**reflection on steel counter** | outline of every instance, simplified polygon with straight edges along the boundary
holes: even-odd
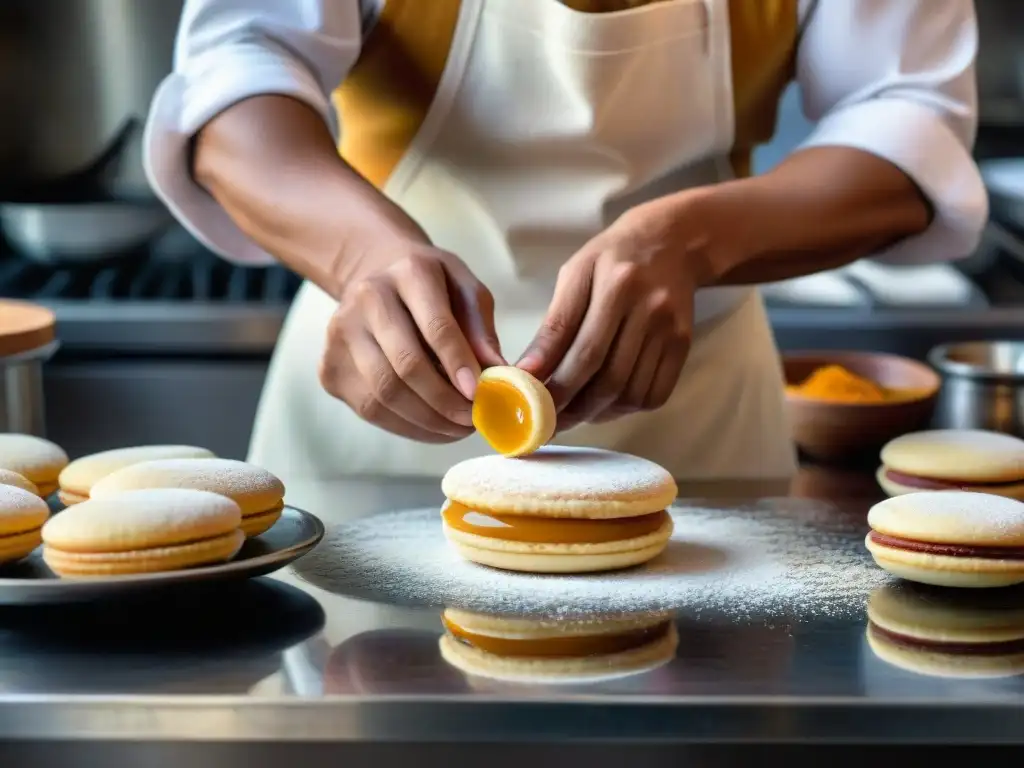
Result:
[[[872,595],[867,606],[868,626],[862,634],[860,663],[865,693],[872,698],[885,698],[898,704],[908,701],[949,701],[1001,702],[1009,711],[1019,711],[1024,677],[1024,590],[1017,587],[978,594],[983,590],[951,590],[903,582],[882,587]]]
[[[216,694],[245,693],[281,668],[281,654],[321,630],[325,613],[312,597],[293,587],[265,579],[234,584],[176,590],[130,599],[74,605],[2,608],[0,616],[0,690],[18,694],[43,693],[193,693]]]
[[[678,637],[671,613],[652,611],[570,618],[475,612],[447,607],[441,619],[445,629],[439,642],[442,657],[473,681],[490,680],[546,686],[588,685],[644,675],[671,661],[678,645]]]
[[[791,662],[794,638],[789,626],[762,622],[702,621],[678,617],[669,622],[660,638],[650,638],[640,647],[647,663],[637,665],[635,650],[617,653],[600,653],[591,649],[574,656],[517,655],[507,649],[499,655],[492,647],[485,664],[479,657],[472,664],[464,663],[469,657],[446,654],[441,647],[450,636],[439,623],[439,632],[405,629],[372,630],[352,637],[333,648],[325,665],[323,690],[325,694],[410,695],[473,695],[498,693],[545,700],[575,693],[601,694],[606,696],[691,695],[716,695],[737,684],[751,694],[782,693],[791,688]],[[510,626],[543,626],[547,636],[563,631],[570,635],[583,624],[552,615],[495,614],[489,619]],[[514,631],[505,640],[527,642]]]
[[[832,465],[803,462],[791,482],[788,495],[797,498],[827,501],[843,511],[850,510],[850,517],[863,523],[868,506],[886,497],[876,482],[875,475],[879,461],[875,456],[862,465]]]

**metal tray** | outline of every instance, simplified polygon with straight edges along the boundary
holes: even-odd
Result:
[[[110,598],[141,590],[165,588],[177,585],[250,578],[266,575],[280,569],[306,554],[318,544],[324,535],[324,527],[320,520],[311,514],[287,505],[281,517],[269,531],[245,543],[239,553],[232,561],[218,565],[160,573],[84,579],[62,579],[53,574],[43,560],[41,547],[23,561],[0,569],[0,605],[20,605],[65,603]]]

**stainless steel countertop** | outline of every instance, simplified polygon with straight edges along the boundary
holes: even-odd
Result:
[[[447,665],[438,654],[440,605],[398,606],[322,591],[291,572],[229,588],[191,590],[109,605],[0,610],[0,745],[31,741],[254,743],[459,742],[692,743],[725,742],[1024,743],[1024,678],[959,680],[908,673],[876,658],[864,641],[865,621],[862,608],[824,618],[809,609],[781,615],[705,616],[686,609],[676,615],[680,641],[676,659],[656,671],[614,682],[565,689],[474,681]],[[807,467],[791,485],[727,482],[682,486],[682,496],[722,505],[781,495],[806,501],[767,505],[781,516],[789,506],[821,505],[824,535],[838,552],[863,557],[864,515],[878,493],[869,473]],[[438,482],[369,478],[322,485],[291,483],[289,501],[319,514],[329,526],[382,511],[441,503]]]

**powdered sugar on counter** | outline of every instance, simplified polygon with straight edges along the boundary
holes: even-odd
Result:
[[[873,564],[863,547],[860,529],[842,525],[835,511],[813,502],[777,500],[735,509],[682,507],[671,509],[676,529],[664,554],[640,568],[595,575],[531,575],[500,571],[464,561],[449,546],[443,536],[437,507],[377,515],[331,529],[323,544],[294,566],[302,578],[327,591],[372,601],[405,605],[447,605],[476,611],[571,615],[679,609],[692,614],[706,613],[747,619],[758,616],[794,619],[861,614],[868,593],[891,578]]]

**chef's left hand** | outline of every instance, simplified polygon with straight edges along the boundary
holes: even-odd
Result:
[[[656,409],[665,404],[675,387],[690,349],[695,291],[699,284],[708,235],[691,216],[682,215],[678,199],[664,198],[634,207],[575,254],[560,270],[552,302],[544,322],[517,365],[547,382],[559,413],[558,429],[563,430],[582,422],[606,421],[635,411]]]

